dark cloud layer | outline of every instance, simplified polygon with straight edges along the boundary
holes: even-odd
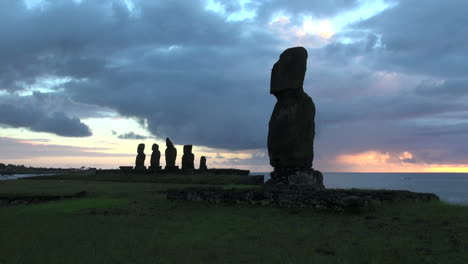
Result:
[[[101,151],[109,150],[105,148],[87,147],[78,147],[61,145],[47,144],[31,144],[27,142],[38,140],[24,140],[5,137],[0,137],[0,149],[3,149],[0,153],[0,159],[17,159],[38,158],[43,157],[46,152],[48,157],[134,157],[134,154],[114,153],[105,153]]]
[[[78,118],[98,116],[110,108],[124,116],[136,118],[154,137],[170,137],[177,144],[191,144],[232,150],[265,148],[268,120],[276,98],[268,94],[270,69],[283,48],[296,45],[296,40],[286,41],[267,25],[272,16],[281,11],[291,15],[292,22],[297,24],[303,15],[325,18],[358,6],[362,1],[262,1],[252,1],[243,7],[236,1],[220,1],[228,14],[244,8],[256,11],[256,17],[250,20],[227,21],[226,17],[206,9],[202,1],[135,1],[135,11],[131,11],[120,1],[95,1],[85,0],[81,2],[49,0],[44,8],[28,9],[18,1],[0,3],[2,41],[0,45],[0,89],[10,94],[0,96],[0,123],[15,127],[22,127],[69,136],[88,136],[91,132]],[[333,158],[340,153],[350,153],[371,150],[395,152],[409,150],[415,154],[415,160],[468,162],[468,154],[460,147],[460,142],[467,142],[468,46],[464,44],[468,38],[467,2],[428,0],[422,5],[413,1],[395,2],[394,6],[371,18],[351,25],[331,39],[327,45],[319,48],[308,47],[309,58],[305,89],[313,98],[317,107],[317,157],[324,160]],[[62,83],[49,86],[55,93],[38,93],[26,97],[17,95],[42,81],[45,76],[64,79]],[[352,41],[340,42],[344,36]],[[134,138],[140,135],[119,135]]]
[[[21,127],[25,127],[37,132],[48,132],[67,137],[84,137],[92,135],[90,128],[75,117],[68,117],[64,112],[51,111],[47,111],[39,98],[39,100],[34,96],[25,96],[21,97],[13,96],[4,96],[0,98],[0,124],[15,128]]]
[[[466,38],[468,38],[468,18],[465,11],[468,7],[468,2],[461,0],[446,1],[428,0],[423,5],[414,1],[399,1],[395,7],[387,10],[376,16],[357,25],[361,29],[370,30],[375,34],[381,35],[382,44],[385,48],[374,61],[376,66],[383,69],[421,74],[427,74],[445,78],[450,77],[466,77],[466,68],[468,67]]]

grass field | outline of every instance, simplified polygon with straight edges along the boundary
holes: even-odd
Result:
[[[468,263],[468,207],[448,205],[441,202],[388,204],[371,213],[361,214],[329,213],[315,211],[311,209],[295,209],[249,206],[228,206],[180,201],[166,201],[163,190],[184,185],[153,183],[138,183],[53,180],[12,180],[0,182],[0,195],[72,194],[84,190],[90,194],[85,198],[65,200],[37,204],[0,207],[0,263],[257,263]]]

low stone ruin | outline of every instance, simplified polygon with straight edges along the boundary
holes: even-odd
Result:
[[[160,164],[160,160],[161,152],[160,154],[158,143],[157,145],[156,143],[152,145],[152,151],[153,151],[151,156],[150,165],[150,169],[153,170],[160,170],[161,168]]]
[[[135,164],[135,170],[145,170],[146,168],[144,164],[146,156],[144,153],[145,145],[146,144],[139,144],[137,149],[137,153],[138,153],[136,157]]]
[[[192,171],[195,169],[194,164],[194,155],[192,152],[192,145],[184,145],[184,147],[183,149],[184,153],[182,157],[182,170],[187,171]]]
[[[356,213],[370,211],[378,207],[383,203],[389,202],[406,201],[424,201],[439,200],[439,197],[431,193],[417,193],[408,191],[390,190],[328,189],[322,190],[317,190],[313,185],[289,185],[282,184],[278,185],[267,185],[257,188],[225,189],[221,187],[192,187],[180,189],[168,189],[167,194],[167,200],[181,200],[202,202],[206,202],[216,204],[243,204],[295,208],[313,208],[323,210],[339,212],[347,211]]]

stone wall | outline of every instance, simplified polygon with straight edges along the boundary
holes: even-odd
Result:
[[[268,206],[289,207],[298,207],[311,208],[342,212],[340,211],[362,212],[372,210],[386,202],[392,202],[409,200],[412,201],[421,201],[440,200],[436,195],[429,193],[417,193],[408,191],[378,190],[340,189],[329,189],[317,191],[309,186],[273,185],[275,186],[265,186],[260,188],[238,189],[224,189],[220,187],[194,187],[179,189],[169,189],[167,192],[167,199],[172,200],[202,201],[217,204],[247,204]]]

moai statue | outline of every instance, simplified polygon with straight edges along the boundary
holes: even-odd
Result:
[[[142,143],[138,145],[137,152],[138,153],[136,157],[135,164],[135,170],[144,170],[146,169],[144,165],[145,160],[146,156],[144,153],[145,146],[146,145]]]
[[[206,158],[205,156],[201,156],[200,160],[199,169],[200,170],[206,170],[208,169],[206,163]]]
[[[157,145],[156,143],[152,145],[152,153],[150,162],[151,166],[150,168],[153,170],[160,170],[161,168],[160,164],[160,160],[161,152],[160,154],[158,143]]]
[[[269,183],[284,184],[305,184],[312,185],[318,189],[324,189],[322,175],[319,171],[313,171],[315,124],[314,120],[315,116],[315,106],[312,100],[303,90],[303,83],[306,71],[307,59],[308,55],[306,49],[302,47],[295,47],[287,49],[281,54],[279,59],[273,66],[271,75],[270,92],[277,98],[277,102],[274,107],[269,123],[268,142],[268,151],[271,165],[275,169],[271,174],[271,179]]]
[[[194,155],[192,152],[192,145],[184,145],[184,153],[182,157],[182,170],[188,171],[193,170],[194,170]]]
[[[178,170],[178,166],[175,165],[175,163],[177,155],[177,150],[172,143],[169,138],[166,138],[166,146],[165,155],[166,165],[165,169],[168,170]]]

